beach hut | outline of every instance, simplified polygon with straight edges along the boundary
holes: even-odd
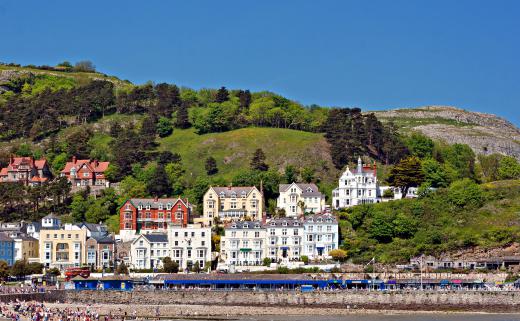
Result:
[[[130,277],[122,275],[116,275],[112,276],[105,276],[99,280],[99,290],[107,290],[128,291],[132,291],[134,286],[133,281]]]
[[[98,285],[98,280],[93,278],[84,278],[78,275],[70,280],[74,283],[74,289],[77,290],[96,290],[96,289]]]

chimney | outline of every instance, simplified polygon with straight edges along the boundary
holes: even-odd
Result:
[[[94,160],[94,166],[97,167],[99,166],[99,162],[96,158],[96,160]]]
[[[77,159],[76,156],[73,156],[72,159],[72,163],[75,164],[77,163]]]
[[[14,162],[14,158],[13,154],[10,154],[10,164],[13,164]]]

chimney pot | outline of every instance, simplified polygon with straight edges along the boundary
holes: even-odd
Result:
[[[76,156],[74,156],[72,157],[72,161],[75,165],[77,161],[77,160]]]

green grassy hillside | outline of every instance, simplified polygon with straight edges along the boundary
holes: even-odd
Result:
[[[238,172],[249,168],[250,159],[257,148],[263,149],[266,155],[268,164],[273,168],[281,170],[289,163],[299,168],[310,167],[316,170],[317,176],[327,183],[335,179],[337,173],[332,163],[328,149],[328,145],[323,134],[319,134],[287,129],[267,128],[259,128],[251,127],[220,133],[214,133],[202,135],[197,135],[193,129],[180,130],[175,128],[173,135],[159,140],[159,149],[179,153],[182,158],[184,166],[191,177],[195,177],[206,174],[204,167],[206,158],[212,156],[216,159],[219,170],[218,177],[230,180]]]

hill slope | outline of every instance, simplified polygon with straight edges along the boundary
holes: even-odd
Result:
[[[458,108],[446,106],[426,106],[417,108],[388,110],[389,111],[374,111],[377,118],[383,121],[393,121],[399,128],[403,132],[408,132],[412,130],[420,131],[433,139],[442,140],[448,143],[461,143],[469,145],[477,154],[484,154],[499,153],[513,156],[520,160],[520,130],[510,122],[494,115],[482,113],[466,111]]]
[[[217,161],[219,172],[219,177],[229,180],[239,171],[248,168],[252,155],[257,148],[262,148],[266,155],[268,165],[281,171],[288,163],[300,168],[307,167],[315,169],[318,176],[328,181],[335,179],[337,172],[332,163],[328,144],[322,134],[312,133],[287,129],[250,127],[221,133],[214,133],[202,135],[197,135],[193,129],[180,130],[176,129],[172,135],[159,140],[161,150],[167,150],[179,153],[183,159],[183,163],[191,177],[195,178],[200,175],[205,175],[204,165],[206,157],[213,156]]]

